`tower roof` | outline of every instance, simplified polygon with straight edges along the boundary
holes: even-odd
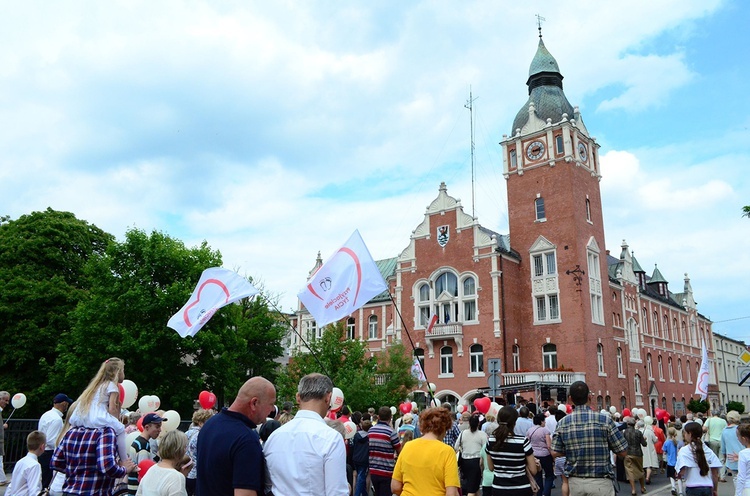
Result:
[[[573,107],[564,95],[562,82],[563,78],[556,60],[550,53],[540,38],[537,50],[529,69],[529,77],[526,84],[529,88],[529,99],[519,111],[514,120],[511,135],[515,134],[517,129],[522,129],[529,122],[529,105],[533,103],[536,116],[545,122],[548,118],[553,122],[561,122],[563,114],[567,114],[569,118],[577,118]]]
[[[655,263],[655,268],[653,273],[650,279],[649,280],[649,284],[652,283],[667,283],[666,279],[664,277],[661,273]]]
[[[645,273],[645,270],[641,267],[639,263],[635,257],[634,252],[633,252],[631,256],[632,260],[633,267],[633,271],[636,273],[642,272],[640,273]]]

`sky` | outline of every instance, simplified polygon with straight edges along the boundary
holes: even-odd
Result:
[[[607,248],[617,257],[624,238],[647,273],[657,264],[674,292],[682,292],[684,274],[688,272],[700,313],[714,320],[714,331],[750,343],[750,249],[750,219],[740,217],[742,206],[750,204],[750,120],[747,88],[750,4],[741,0],[637,0],[625,3],[584,0],[571,4],[550,1],[470,2],[191,1],[5,2],[0,17],[0,214],[13,218],[49,207],[71,212],[122,239],[127,229],[159,230],[196,247],[203,240],[223,254],[224,266],[261,281],[266,290],[279,296],[282,309],[291,311],[320,250],[324,260],[358,228],[375,259],[399,256],[442,182],[471,214],[470,116],[465,106],[470,93],[474,96],[476,185],[474,211],[483,227],[508,233],[507,198],[499,143],[527,98],[526,78],[538,41],[536,13],[543,16],[543,41],[560,66],[567,96],[601,146],[602,192]]]

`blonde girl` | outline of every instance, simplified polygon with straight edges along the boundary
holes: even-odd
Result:
[[[124,361],[114,357],[104,361],[95,376],[77,400],[77,405],[70,419],[71,426],[75,427],[98,428],[110,427],[114,430],[117,436],[118,451],[121,462],[127,459],[125,427],[120,420],[120,401],[118,384],[124,380]]]
[[[667,429],[668,439],[664,442],[663,447],[666,463],[666,472],[671,484],[673,495],[683,494],[682,484],[680,479],[677,478],[677,474],[675,468],[677,460],[678,444],[677,435],[677,431],[674,427],[670,427]]]

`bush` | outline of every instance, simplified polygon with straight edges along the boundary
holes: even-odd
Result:
[[[726,404],[726,411],[728,412],[734,410],[738,412],[740,414],[744,413],[745,409],[744,404],[740,402],[734,401],[730,401],[730,402]]]
[[[710,407],[710,405],[707,400],[703,400],[703,401],[695,399],[691,399],[686,407],[690,412],[697,413],[704,413],[708,411]]]

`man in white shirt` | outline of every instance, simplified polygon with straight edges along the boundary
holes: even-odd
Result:
[[[275,495],[349,496],[349,487],[346,476],[346,453],[344,441],[339,433],[327,426],[323,419],[329,408],[334,383],[327,376],[320,374],[309,374],[300,380],[296,397],[300,408],[294,418],[273,432],[264,446],[264,451],[271,489]]]
[[[38,430],[45,434],[46,440],[45,451],[37,458],[41,467],[42,479],[42,486],[46,487],[50,484],[53,472],[50,467],[51,458],[57,443],[57,439],[63,427],[63,415],[74,401],[65,394],[59,393],[53,398],[53,408],[46,412],[40,417],[38,425]]]
[[[17,462],[12,474],[12,480],[6,492],[6,496],[37,496],[42,490],[40,465],[38,461],[38,457],[44,450],[45,442],[45,438],[43,433],[39,431],[33,431],[27,437],[27,444],[28,452],[26,456]]]

